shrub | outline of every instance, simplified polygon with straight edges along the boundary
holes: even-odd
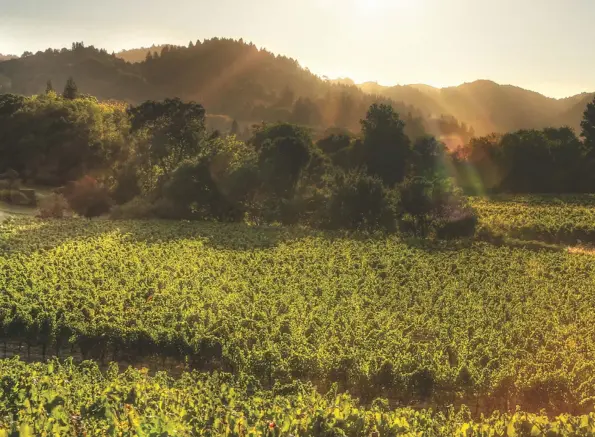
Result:
[[[153,201],[144,197],[138,197],[123,205],[118,205],[113,208],[110,215],[111,219],[137,219],[152,218],[176,220],[185,216],[186,212],[177,206],[169,199],[161,197]]]
[[[329,204],[329,227],[337,229],[353,229],[370,231],[377,230],[384,230],[391,231],[395,229],[396,203],[395,193],[385,187],[380,179],[357,172],[338,175],[333,188]]]
[[[116,205],[111,212],[111,218],[116,219],[134,219],[149,218],[154,216],[155,207],[148,199],[141,197],[137,197],[122,205]]]
[[[41,199],[39,203],[39,217],[44,218],[63,218],[65,214],[68,210],[68,203],[63,195],[55,193]]]
[[[183,162],[174,172],[170,180],[165,186],[163,192],[167,200],[172,202],[165,213],[171,218],[200,219],[226,221],[240,221],[243,217],[243,212],[237,204],[228,198],[222,190],[220,185],[213,175],[212,161],[208,159],[203,159],[196,162],[190,161]]]
[[[133,200],[142,193],[139,184],[139,178],[134,168],[126,167],[117,176],[115,185],[112,191],[111,196],[118,205],[123,205]]]
[[[287,199],[291,199],[294,195],[297,184],[303,171],[308,165],[312,157],[312,143],[310,135],[306,130],[297,126],[281,124],[265,128],[262,132],[255,134],[255,142],[263,141],[258,145],[259,155],[259,167],[262,180],[267,191],[277,197]]]
[[[112,203],[108,191],[92,177],[87,176],[69,185],[66,190],[66,198],[71,209],[79,215],[90,218],[99,216],[109,212]]]
[[[443,213],[441,218],[437,220],[435,224],[436,236],[441,239],[453,239],[467,237],[472,237],[475,233],[476,228],[478,223],[478,219],[473,209],[465,205],[461,205],[457,207],[448,209]]]
[[[442,178],[431,180],[420,177],[405,180],[399,187],[400,195],[400,209],[399,226],[401,230],[421,236],[427,236],[431,231],[437,238],[448,239],[473,236],[478,222],[475,211],[468,205],[460,189],[456,187],[450,179]]]
[[[170,200],[166,198],[159,198],[152,204],[151,213],[154,216],[161,219],[168,219],[172,220],[179,219],[182,217],[181,213],[178,207]]]
[[[419,177],[406,179],[399,187],[400,199],[400,229],[410,229],[414,235],[425,236],[427,235],[432,218],[432,214],[435,207],[432,194],[433,188],[433,183],[425,178]]]
[[[460,189],[453,184],[452,180],[444,179],[435,185],[433,192],[434,211],[435,217],[434,227],[438,238],[448,239],[452,239],[464,237],[470,237],[474,235],[478,223],[478,219],[475,210],[470,205]]]

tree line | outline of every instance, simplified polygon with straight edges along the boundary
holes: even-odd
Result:
[[[595,163],[595,101],[586,108],[581,139],[569,128],[521,131],[500,136],[473,138],[465,146],[451,150],[433,136],[423,135],[410,139],[405,122],[390,104],[371,104],[356,136],[342,128],[329,129],[324,135],[314,136],[312,129],[296,123],[279,122],[255,124],[245,142],[236,137],[237,125],[231,125],[229,132],[210,131],[206,126],[206,109],[200,104],[179,99],[150,100],[138,105],[127,105],[82,94],[71,78],[60,95],[49,82],[45,93],[28,97],[11,94],[0,95],[0,170],[14,170],[27,182],[69,187],[72,201],[84,215],[99,215],[115,204],[114,214],[125,217],[149,216],[208,220],[301,223],[324,228],[403,231],[419,235],[454,236],[472,234],[476,220],[460,188],[471,194],[490,192],[592,192]]]
[[[579,137],[570,127],[554,128],[547,128],[540,130],[522,130],[502,135],[495,134],[472,139],[465,145],[458,148],[451,154],[453,166],[458,184],[471,194],[510,193],[595,193],[595,100],[585,108]]]

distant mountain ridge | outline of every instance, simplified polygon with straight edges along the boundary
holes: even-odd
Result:
[[[585,107],[594,97],[595,93],[585,93],[562,99],[554,99],[535,92],[511,85],[501,85],[489,80],[480,80],[454,87],[436,88],[421,84],[388,87],[372,82],[357,85],[365,92],[380,95],[415,106],[427,115],[450,114],[458,120],[474,127],[476,133],[483,134],[494,132],[509,132],[515,130],[567,125],[578,131]]]

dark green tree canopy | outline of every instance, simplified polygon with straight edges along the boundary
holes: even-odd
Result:
[[[49,79],[46,85],[46,92],[45,90],[46,95],[52,93],[50,92],[55,92],[51,79],[50,81]]]
[[[178,166],[165,186],[165,193],[167,197],[179,211],[175,211],[174,217],[212,219],[224,221],[241,219],[242,213],[241,209],[227,197],[223,193],[220,185],[214,176],[212,157],[206,156],[196,160],[184,161]]]
[[[526,130],[472,139],[467,146],[458,150],[452,157],[460,186],[473,193],[507,192],[518,193],[538,193],[591,191],[595,185],[591,178],[588,147],[582,143],[570,127],[548,128],[542,130]]]
[[[38,183],[59,184],[80,178],[90,171],[99,172],[108,171],[122,156],[128,126],[128,122],[125,111],[119,106],[101,104],[91,99],[65,99],[52,94],[25,98],[20,96],[6,95],[0,96],[0,163],[2,167],[13,168],[26,178],[35,179]]]
[[[74,100],[78,98],[79,97],[79,93],[77,85],[72,77],[70,77],[67,81],[63,93],[63,98],[70,100]]]
[[[442,177],[446,176],[444,165],[447,159],[447,153],[444,144],[440,142],[433,136],[424,136],[417,139],[413,145],[412,156],[413,174],[430,178]]]
[[[141,105],[129,108],[128,112],[131,122],[131,133],[137,133],[141,131],[145,133],[147,142],[139,151],[144,164],[149,166],[154,165],[159,165],[167,175],[172,171],[183,161],[198,155],[203,147],[206,139],[205,117],[206,113],[202,105],[194,102],[184,102],[177,98],[160,101],[147,101]]]
[[[303,130],[291,125],[284,126],[279,125],[267,131],[268,135],[260,147],[259,164],[265,184],[276,196],[283,198],[290,198],[293,194],[297,183],[303,170],[308,164],[312,156],[312,142],[310,136]]]
[[[393,186],[405,179],[409,160],[411,156],[411,147],[409,139],[404,132],[405,124],[390,105],[382,104],[374,104],[370,108],[365,119],[361,121],[363,138],[363,163],[370,173],[381,178],[383,182],[389,186]]]
[[[351,143],[352,139],[352,135],[347,131],[343,129],[330,129],[325,132],[325,136],[317,141],[317,145],[325,154],[332,155],[337,153],[349,147]]]
[[[26,101],[26,98],[23,96],[11,94],[0,94],[0,116],[9,117],[15,114],[18,110],[22,108]]]
[[[294,137],[305,143],[310,143],[312,142],[310,131],[304,127],[289,123],[280,123],[268,124],[265,123],[253,126],[253,134],[248,143],[253,146],[256,151],[260,151],[266,141],[284,137]]]
[[[237,120],[234,119],[231,126],[230,131],[230,135],[238,135],[239,133],[239,125],[237,121]]]
[[[581,133],[581,137],[584,138],[585,144],[589,150],[591,154],[595,154],[595,99],[590,103],[588,104],[583,116],[583,119],[581,123],[582,132]]]
[[[361,172],[352,171],[337,176],[329,204],[329,224],[330,228],[354,229],[367,231],[381,229],[389,231],[393,230],[395,225],[396,199],[393,192],[385,187],[380,179]]]

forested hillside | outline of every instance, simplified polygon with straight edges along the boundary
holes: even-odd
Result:
[[[568,98],[566,104],[566,110],[559,116],[556,124],[570,126],[576,129],[577,121],[581,119],[585,108],[595,97],[595,93],[585,93]]]
[[[0,64],[0,93],[13,93],[25,95],[37,94],[45,90],[47,82],[51,80],[58,88],[62,88],[70,76],[75,77],[80,87],[90,94],[94,94],[101,99],[119,99],[133,101],[152,91],[142,76],[123,60],[109,54],[104,50],[100,50],[78,44],[73,44],[72,49],[65,49],[57,50],[49,49],[34,55],[30,54]]]
[[[163,45],[124,51],[114,54],[78,43],[73,44],[71,49],[49,50],[35,54],[26,53],[21,57],[0,64],[0,91],[28,95],[42,93],[49,79],[60,89],[69,77],[74,77],[82,90],[101,99],[113,99],[133,103],[175,96],[201,102],[209,113],[224,116],[215,123],[217,129],[229,128],[235,118],[244,129],[252,123],[284,121],[311,126],[320,131],[330,127],[338,127],[353,131],[359,130],[359,121],[372,103],[389,103],[407,120],[408,134],[416,138],[426,132],[440,137],[450,148],[466,143],[475,134],[504,133],[518,130],[568,126],[579,132],[582,114],[587,103],[592,100],[593,94],[583,94],[563,99],[554,99],[518,87],[482,80],[453,87],[439,89],[424,85],[411,85],[386,87],[373,83],[357,85],[349,78],[330,80],[316,76],[301,66],[297,60],[277,55],[240,40],[214,38],[210,40],[191,42],[186,47]]]
[[[579,131],[581,117],[587,103],[592,100],[594,94],[583,94],[563,99],[553,99],[532,91],[509,85],[500,85],[491,81],[479,80],[472,83],[467,83],[459,86],[440,89],[424,85],[413,85],[386,87],[373,83],[361,84],[360,88],[366,92],[381,95],[397,101],[403,101],[420,109],[425,114],[448,114],[474,127],[476,133],[483,135],[494,132],[504,133],[522,129],[540,129],[550,126],[560,127],[567,126]]]
[[[49,79],[60,89],[69,77],[74,77],[81,90],[100,99],[114,99],[135,103],[151,99],[162,99],[173,96],[201,102],[210,114],[222,114],[241,121],[252,122],[271,121],[288,121],[323,129],[334,126],[354,130],[359,128],[359,121],[372,103],[379,102],[389,103],[389,99],[368,95],[356,87],[333,85],[302,68],[296,60],[275,55],[252,44],[226,39],[213,39],[183,47],[165,46],[160,54],[148,56],[143,62],[132,64],[103,50],[74,43],[71,49],[49,50],[3,63],[0,67],[0,91],[28,95],[43,92]],[[401,103],[390,102],[409,122],[411,136],[420,136],[425,129],[418,110]]]
[[[163,49],[167,45],[154,45],[154,44],[150,47],[144,47],[136,49],[124,50],[117,53],[116,52],[116,56],[130,63],[137,63],[145,61],[150,53],[150,56],[154,56],[155,54],[160,55]]]

